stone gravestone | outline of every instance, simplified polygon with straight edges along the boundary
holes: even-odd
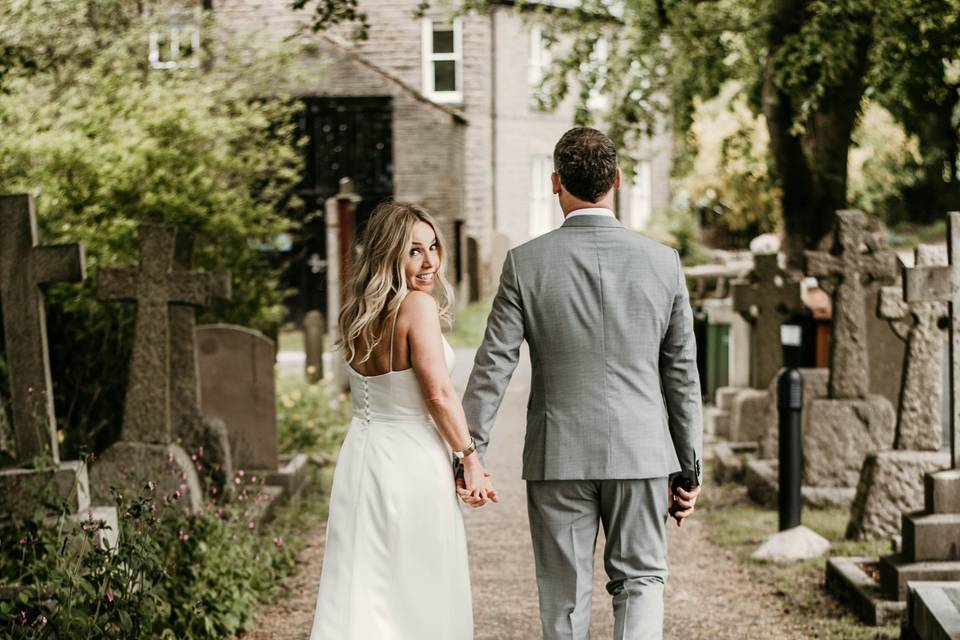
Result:
[[[98,298],[109,301],[133,301],[138,304],[120,440],[103,453],[90,471],[94,496],[105,495],[110,485],[141,488],[148,480],[156,481],[160,493],[185,495],[190,508],[197,510],[203,504],[199,480],[189,455],[174,440],[171,418],[171,326],[170,305],[174,303],[197,306],[207,305],[213,292],[211,274],[174,270],[176,230],[173,226],[143,224],[139,230],[140,259],[137,269],[100,268],[98,280]]]
[[[46,457],[48,462],[30,468],[16,467],[0,470],[0,518],[31,513],[36,509],[37,492],[47,489],[66,501],[75,512],[74,520],[87,517],[106,521],[111,528],[102,538],[112,545],[116,543],[118,529],[116,507],[91,507],[87,466],[81,461],[60,461],[59,456],[46,330],[45,309],[40,284],[57,281],[78,282],[85,278],[85,255],[82,243],[48,246],[38,245],[34,201],[30,195],[0,196],[0,291],[8,372],[12,398],[12,425],[15,460],[22,464],[30,463],[38,457]]]
[[[752,388],[737,393],[730,403],[730,439],[738,441],[759,441],[768,429],[770,421],[770,404],[776,399],[770,395],[768,388],[783,365],[780,328],[792,313],[803,308],[800,283],[778,265],[778,253],[754,255],[754,268],[745,279],[734,282],[732,292],[734,309],[752,324],[751,343],[750,383]]]
[[[818,278],[821,287],[831,293],[833,301],[833,321],[828,388],[829,398],[815,400],[809,406],[810,418],[803,423],[804,485],[824,487],[856,487],[863,461],[869,452],[892,448],[894,439],[895,417],[892,405],[885,397],[869,394],[869,369],[864,296],[871,282],[893,284],[897,275],[896,255],[887,248],[883,230],[871,223],[863,212],[855,210],[838,211],[833,246],[830,252],[806,252],[807,274]]]
[[[893,451],[872,452],[864,462],[847,532],[850,538],[879,538],[896,534],[899,529],[900,513],[916,511],[923,506],[922,480],[925,473],[947,466],[949,462],[947,455],[942,452],[942,418],[941,414],[943,334],[949,320],[949,311],[946,302],[931,301],[905,302],[901,287],[884,287],[880,293],[878,314],[889,321],[894,330],[907,344],[907,349]],[[919,268],[947,264],[946,253],[937,247],[921,246],[915,250],[915,263]]]
[[[227,429],[221,420],[204,416],[201,411],[200,385],[195,334],[195,316],[197,307],[190,304],[171,303],[170,308],[170,346],[171,420],[174,439],[191,451],[203,450],[202,459],[213,466],[213,478],[221,490],[233,474]],[[190,273],[193,269],[194,236],[188,233],[178,232],[176,236],[174,262],[174,271]],[[197,273],[208,278],[207,285],[211,298],[227,299],[231,297],[230,275],[226,273]]]
[[[85,278],[85,255],[82,243],[46,246],[37,244],[37,230],[33,198],[25,195],[0,197],[0,297],[2,301],[7,363],[10,379],[12,419],[17,462],[24,463],[37,456],[50,456],[55,462],[59,461],[46,329],[46,318],[40,285],[52,282],[79,282]]]
[[[275,344],[256,330],[226,324],[202,325],[197,330],[202,406],[203,414],[221,419],[227,426],[233,463],[236,468],[263,473],[269,484],[281,485],[289,494],[298,491],[305,479],[306,456],[296,456],[290,461],[284,461],[279,457],[275,376]]]
[[[949,381],[951,450],[949,461],[951,468],[924,474],[923,480],[924,510],[901,514],[901,552],[880,558],[840,557],[828,559],[826,582],[828,589],[842,595],[845,601],[856,603],[859,615],[870,623],[875,624],[902,613],[910,582],[918,581],[960,581],[960,466],[957,459],[957,414],[960,409],[960,295],[960,212],[951,212],[948,216],[947,234],[949,266],[919,266],[904,270],[903,297],[907,303],[946,301],[949,305]],[[878,565],[879,585],[861,569],[869,564]]]

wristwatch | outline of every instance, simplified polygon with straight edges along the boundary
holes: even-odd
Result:
[[[452,451],[455,457],[461,460],[468,456],[476,451],[476,445],[475,440],[471,437],[470,443],[467,448],[461,451]]]

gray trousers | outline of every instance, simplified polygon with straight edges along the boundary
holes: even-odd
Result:
[[[605,536],[604,563],[608,581],[606,587],[613,599],[615,621],[614,640],[658,640],[662,638],[663,594],[667,574],[666,553],[666,533],[668,482],[666,477],[640,480],[575,480],[527,482],[528,513],[534,550],[544,640],[584,640],[589,638],[595,548],[599,522],[603,525]]]

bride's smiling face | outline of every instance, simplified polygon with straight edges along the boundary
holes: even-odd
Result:
[[[437,271],[440,267],[441,261],[439,243],[433,228],[422,220],[415,223],[404,267],[408,289],[423,291],[428,293],[432,291]]]

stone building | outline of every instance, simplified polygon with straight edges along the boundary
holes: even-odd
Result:
[[[341,175],[351,174],[365,203],[361,218],[376,201],[388,196],[420,202],[437,215],[455,255],[457,270],[448,272],[464,298],[475,299],[491,294],[506,250],[559,225],[563,220],[550,185],[553,144],[573,122],[574,103],[572,98],[550,112],[537,109],[534,96],[550,55],[539,26],[526,18],[519,7],[507,0],[493,5],[489,12],[451,18],[444,7],[432,6],[423,18],[414,16],[420,0],[360,0],[369,22],[369,38],[357,43],[347,37],[351,27],[341,26],[314,38],[319,43],[306,64],[315,66],[310,80],[293,88],[307,101],[306,119],[312,145],[302,195],[315,201],[331,196]],[[627,226],[643,230],[653,211],[669,205],[670,138],[664,134],[639,153],[636,174],[627,177],[618,198],[618,215]],[[290,10],[288,0],[208,0],[222,27],[235,32],[257,31],[278,38],[290,36],[309,22],[312,12]],[[355,136],[324,138],[325,127],[354,130]]]

